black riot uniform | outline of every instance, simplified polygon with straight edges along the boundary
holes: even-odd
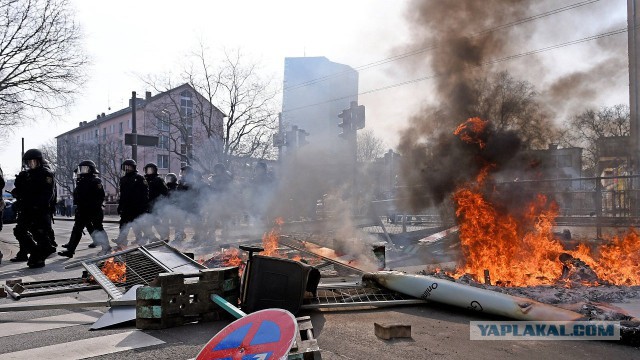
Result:
[[[164,179],[158,175],[158,169],[156,164],[152,163],[147,163],[144,168],[145,175],[144,176],[149,186],[149,204],[146,212],[152,213],[159,201],[167,197],[169,191]],[[151,219],[153,222],[146,225],[145,234],[149,238],[154,238],[153,231],[153,226],[157,231],[161,240],[169,241],[169,232],[168,219],[164,219],[161,215]],[[159,209],[157,213],[162,213]]]
[[[102,252],[107,253],[110,248],[108,244],[108,239],[103,227],[103,202],[105,197],[105,193],[101,179],[98,177],[98,173],[94,162],[90,160],[83,160],[78,166],[78,176],[76,180],[76,186],[73,193],[73,202],[76,207],[74,224],[68,244],[62,246],[67,248],[67,251],[58,252],[59,255],[71,258],[74,254],[83,233],[85,227],[95,243],[102,245]]]
[[[145,213],[148,207],[149,195],[149,187],[147,182],[144,177],[137,172],[137,163],[132,159],[126,159],[122,165],[122,169],[126,174],[120,178],[120,196],[117,210],[120,215],[120,235],[116,241],[119,246],[126,246],[129,229],[134,225],[134,220]],[[142,229],[135,225],[133,229],[137,239],[141,241],[142,235]]]
[[[13,206],[17,210],[18,216],[16,225],[14,229],[14,234],[19,243],[20,248],[16,256],[9,261],[26,261],[29,267],[36,268],[45,266],[45,258],[56,251],[52,243],[52,235],[53,231],[51,225],[52,217],[51,204],[55,202],[55,183],[54,174],[49,168],[44,160],[40,151],[36,149],[31,149],[24,153],[23,161],[29,168],[20,172],[16,177],[12,193],[16,200]]]
[[[149,202],[148,211],[151,212],[154,205],[160,198],[161,196],[164,197],[168,195],[168,189],[167,185],[162,177],[158,176],[157,170],[158,170],[157,166],[153,163],[148,163],[144,168],[145,173],[144,177],[148,184],[149,188]]]

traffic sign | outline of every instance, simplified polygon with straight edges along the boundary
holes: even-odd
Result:
[[[157,136],[145,135],[129,133],[125,134],[125,145],[136,145],[146,147],[154,147],[158,145],[159,141],[159,137]]]
[[[217,334],[208,342],[197,356],[195,360],[273,360],[286,359],[295,339],[298,330],[295,317],[288,311],[281,309],[265,309],[248,315],[237,320],[230,324]]]

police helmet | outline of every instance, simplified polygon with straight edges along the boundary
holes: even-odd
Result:
[[[176,175],[177,174],[172,173],[168,173],[165,177],[165,182],[168,184],[173,184],[177,183],[178,179]]]
[[[144,166],[144,170],[145,174],[149,175],[153,175],[157,174],[158,168],[156,164],[154,163],[149,163]]]
[[[79,163],[78,168],[78,173],[81,174],[94,174],[99,173],[96,169],[96,164],[91,160],[84,160]]]
[[[43,158],[42,152],[40,150],[36,149],[29,149],[24,153],[23,158],[23,162],[31,169],[33,169],[44,163]]]
[[[127,159],[125,160],[124,160],[121,166],[121,168],[122,170],[127,172],[130,171],[135,171],[137,166],[136,161],[132,159]]]
[[[23,157],[23,161],[33,160],[37,160],[42,161],[43,159],[43,155],[41,151],[37,149],[30,149],[25,152]]]
[[[191,173],[193,172],[193,168],[189,165],[186,165],[181,168],[181,173],[186,174]]]

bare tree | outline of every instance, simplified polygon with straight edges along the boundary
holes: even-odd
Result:
[[[474,101],[469,108],[469,117],[478,117],[492,122],[497,130],[516,130],[526,148],[537,149],[546,148],[551,139],[556,135],[550,120],[541,109],[534,86],[527,81],[514,79],[508,72],[504,71],[488,77],[476,80],[473,87],[474,95]]]
[[[0,136],[6,136],[12,127],[22,125],[29,117],[26,110],[35,109],[43,110],[55,116],[58,109],[63,108],[71,103],[72,96],[83,82],[84,76],[83,69],[88,61],[81,48],[81,32],[74,18],[67,0],[0,0]]]
[[[276,127],[276,117],[275,99],[278,92],[271,88],[273,82],[260,76],[258,65],[247,61],[240,51],[225,52],[217,67],[212,66],[215,62],[207,56],[205,49],[202,45],[198,52],[193,55],[193,63],[180,76],[180,82],[186,83],[198,93],[193,98],[193,112],[187,115],[181,109],[181,100],[177,97],[163,108],[155,112],[154,117],[163,121],[151,121],[150,123],[164,126],[172,144],[170,150],[178,154],[186,154],[189,162],[195,162],[205,171],[209,172],[217,162],[228,162],[235,158],[255,157],[266,158],[271,151],[271,137]],[[171,78],[160,79],[148,77],[142,80],[158,92],[165,92],[173,88]],[[180,148],[190,136],[192,140],[193,150]]]
[[[104,183],[110,185],[110,187],[104,187],[107,189],[108,195],[113,195],[117,198],[119,195],[119,185],[120,177],[122,176],[121,165],[124,160],[131,157],[129,147],[125,147],[122,140],[120,140],[116,135],[111,135],[102,140],[99,146],[99,155],[97,163],[99,171],[101,172],[101,177]],[[111,190],[115,191],[112,193],[109,191]]]
[[[371,162],[378,158],[382,156],[385,151],[385,147],[384,143],[380,138],[376,137],[372,130],[366,129],[368,130],[359,131],[357,135],[357,158],[358,162]]]
[[[611,107],[603,107],[598,110],[588,109],[581,113],[574,116],[567,122],[559,141],[560,145],[564,147],[580,147],[584,149],[583,154],[583,169],[589,171],[595,171],[600,157],[598,146],[599,140],[609,137],[625,137],[630,135],[630,110],[628,106],[623,104],[619,104]]]
[[[71,140],[59,139],[57,145],[50,144],[53,149],[45,151],[49,154],[49,159],[53,159],[53,155],[55,152],[55,159],[56,181],[60,189],[64,189],[67,193],[72,193],[75,186],[74,171],[82,160],[89,159],[93,159],[97,151],[97,144],[93,142],[78,142]]]
[[[43,144],[39,148],[43,154],[43,158],[48,162],[49,166],[52,171],[57,172],[58,166],[57,145],[56,141],[52,139]]]

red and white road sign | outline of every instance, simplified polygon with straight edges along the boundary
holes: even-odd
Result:
[[[295,339],[296,332],[298,331],[296,319],[290,312],[280,309],[265,309],[248,315],[237,320],[230,324],[214,336],[204,347],[195,360],[273,360],[286,359]]]

